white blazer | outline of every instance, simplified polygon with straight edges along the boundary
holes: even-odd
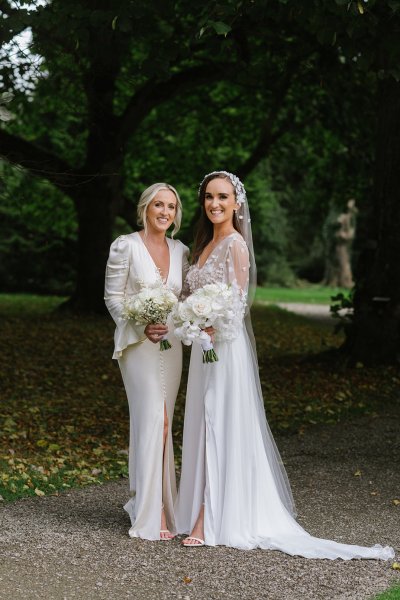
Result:
[[[159,276],[157,268],[138,231],[130,234],[120,236],[112,243],[106,268],[105,287],[104,299],[107,307],[116,324],[114,339],[115,344],[113,358],[117,359],[121,357],[123,350],[130,345],[142,342],[147,339],[144,333],[145,325],[137,325],[131,320],[124,320],[121,316],[125,299],[141,291],[141,283],[151,283]],[[188,261],[189,249],[180,241],[166,238],[170,254],[170,265],[166,283],[171,290],[179,297],[186,273],[189,267]]]

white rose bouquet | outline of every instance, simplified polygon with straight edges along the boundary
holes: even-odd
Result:
[[[177,298],[173,292],[165,285],[160,277],[156,282],[152,284],[142,283],[140,292],[126,299],[121,317],[128,320],[134,320],[136,324],[165,324],[170,313],[177,302]],[[160,350],[163,351],[172,347],[165,335],[160,342]]]
[[[241,294],[237,287],[220,283],[213,283],[198,289],[183,301],[176,304],[172,312],[172,316],[175,326],[175,335],[186,345],[191,345],[194,341],[201,344],[203,351],[203,363],[209,363],[218,361],[218,357],[214,350],[210,335],[203,330],[208,327],[213,327],[216,331],[216,339],[220,341],[234,338],[237,334],[235,326],[240,323],[244,313],[245,298]]]

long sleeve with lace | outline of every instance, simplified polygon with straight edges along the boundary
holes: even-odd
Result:
[[[249,252],[246,243],[239,235],[232,237],[232,238],[228,246],[228,251],[226,255],[226,265],[227,279],[228,283],[235,284],[241,289],[244,294],[247,293],[249,281]]]

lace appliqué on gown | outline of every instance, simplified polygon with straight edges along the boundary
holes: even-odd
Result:
[[[203,267],[199,269],[197,263],[189,268],[186,280],[189,286],[190,293],[194,293],[198,289],[208,284],[213,283],[224,282],[224,276],[225,270],[224,265],[221,261],[217,264],[218,255],[210,255]]]
[[[231,341],[237,338],[243,326],[243,318],[245,313],[247,292],[248,268],[248,252],[246,244],[240,234],[234,233],[225,238],[211,253],[201,268],[197,263],[189,268],[186,278],[186,283],[189,293],[193,293],[206,285],[216,283],[224,283],[233,287],[237,292],[238,297],[234,303],[237,317],[235,321],[230,323],[229,327],[225,327],[215,333],[215,341]]]

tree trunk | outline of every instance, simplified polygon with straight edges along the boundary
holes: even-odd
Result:
[[[355,274],[356,286],[354,301],[354,323],[348,330],[344,348],[350,357],[352,363],[361,362],[366,365],[392,363],[400,360],[400,189],[399,184],[400,162],[400,83],[391,78],[381,81],[379,89],[379,107],[377,127],[376,159],[374,179],[372,209],[367,225],[366,238],[363,242],[359,259]]]
[[[77,207],[78,225],[78,256],[76,289],[74,293],[64,306],[76,312],[87,312],[105,313],[104,296],[104,285],[105,267],[108,256],[112,233],[112,229],[114,218],[112,207],[111,193],[105,181],[106,178],[98,178],[93,182],[81,187],[82,195]]]

